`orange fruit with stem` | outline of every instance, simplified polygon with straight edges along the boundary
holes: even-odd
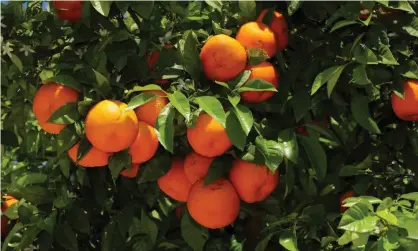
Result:
[[[186,202],[188,197],[189,192],[191,187],[191,183],[187,178],[184,171],[184,158],[174,157],[171,166],[168,172],[157,180],[158,185],[161,190],[167,195],[171,198],[182,202]]]
[[[159,114],[160,114],[161,110],[168,104],[168,100],[167,95],[164,91],[155,90],[151,91],[144,91],[144,93],[150,93],[155,95],[159,97],[152,100],[151,100],[135,109],[135,112],[139,121],[142,121],[154,127]]]
[[[155,154],[158,148],[159,143],[157,134],[155,128],[142,121],[138,121],[138,131],[137,136],[135,140],[129,149],[129,153],[132,157],[132,163],[142,163],[147,161],[151,159]]]
[[[222,125],[208,114],[206,113],[201,113],[198,118],[196,122],[195,127],[191,128],[187,128],[187,134],[188,142],[195,152],[203,156],[208,157],[214,157],[219,156],[226,152],[232,145],[230,140],[227,135],[226,130]]]
[[[223,34],[210,37],[203,46],[200,53],[200,57],[204,72],[207,77],[212,80],[225,82],[232,80],[240,74],[245,69],[247,62],[247,54],[245,48],[235,39]]]
[[[269,57],[271,57],[275,55],[278,49],[275,33],[266,25],[260,22],[250,22],[245,24],[239,29],[237,33],[236,38],[244,47],[248,49],[253,48],[258,48],[262,49],[266,52]]]
[[[404,99],[400,98],[396,94],[392,93],[391,100],[393,110],[397,117],[403,120],[408,121],[418,121],[418,80],[410,79],[405,80],[403,87],[404,87]]]
[[[134,164],[133,162],[130,169],[128,169],[122,170],[120,173],[121,176],[128,178],[135,178],[137,175],[140,165],[138,164]]]
[[[283,51],[286,47],[288,43],[288,26],[284,16],[279,12],[275,11],[274,10],[271,24],[269,26],[274,33],[275,33],[277,45],[279,51]],[[263,19],[268,11],[268,9],[264,9],[260,14],[258,18],[257,17],[257,22],[258,22],[262,23]]]
[[[279,182],[279,173],[278,169],[273,173],[264,165],[259,165],[242,160],[238,159],[234,161],[228,177],[235,188],[238,194],[242,200],[248,203],[260,202],[267,198],[274,190],[277,186]]]
[[[108,164],[108,160],[111,155],[110,153],[104,152],[92,146],[88,152],[79,160],[78,165],[84,167],[100,167],[105,166]],[[68,150],[68,154],[71,159],[74,163],[76,163],[77,157],[77,153],[79,148],[80,142],[78,142],[72,147]]]
[[[125,111],[126,105],[125,103],[115,100],[103,100],[90,109],[85,120],[85,133],[87,138],[95,148],[105,152],[118,152],[128,148],[135,140],[138,134],[138,120],[133,110]]]
[[[198,223],[206,228],[213,229],[221,228],[231,224],[238,216],[240,209],[240,200],[237,193],[232,185],[228,180],[221,178],[204,187],[204,180],[201,179],[192,186],[187,203],[188,210],[192,218]]]
[[[68,87],[54,83],[49,83],[41,86],[36,93],[34,97],[32,106],[35,117],[43,130],[49,133],[54,134],[59,134],[61,130],[65,128],[66,125],[47,122],[53,113],[61,107],[69,103],[73,102],[77,102],[79,94],[77,91],[69,87]]]
[[[247,82],[253,79],[261,79],[269,83],[277,89],[279,81],[279,74],[276,70],[274,66],[269,62],[265,61],[258,65],[250,66],[247,67],[247,70],[251,70],[251,74],[247,81]],[[273,96],[275,92],[271,91],[246,91],[241,93],[241,98],[245,101],[249,103],[259,103],[265,101],[269,99]]]
[[[194,152],[190,152],[190,153],[186,155],[184,165],[184,170],[187,177],[192,184],[193,184],[198,180],[205,177],[214,159],[215,158],[212,158],[206,157]]]

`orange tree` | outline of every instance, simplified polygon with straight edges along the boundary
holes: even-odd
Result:
[[[2,2],[1,48],[2,156],[1,181],[2,203],[2,250],[362,250],[418,250],[418,189],[418,68],[417,64],[418,28],[417,6],[414,1],[321,2],[303,1],[278,2],[232,1],[157,2],[93,1]]]

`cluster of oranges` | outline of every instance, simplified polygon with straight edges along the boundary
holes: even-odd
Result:
[[[183,158],[175,157],[172,161],[171,169],[163,176],[158,179],[158,184],[161,190],[171,198],[181,202],[186,202],[188,210],[193,219],[201,225],[211,229],[221,228],[230,224],[236,219],[240,210],[240,199],[248,203],[260,202],[266,198],[277,186],[279,182],[279,174],[277,170],[273,173],[264,165],[258,165],[238,159],[233,162],[232,168],[229,173],[229,179],[224,178],[220,178],[205,186],[204,181],[210,167],[215,158],[201,155],[195,152],[191,152]]]
[[[251,70],[251,75],[247,81],[255,78],[264,80],[277,88],[279,83],[279,74],[273,65],[269,62],[265,61],[257,65],[247,65],[247,53],[246,49],[255,48],[262,49],[267,53],[268,57],[273,57],[279,49],[279,51],[284,50],[288,42],[288,27],[284,16],[278,12],[274,11],[270,26],[263,23],[263,19],[268,12],[265,8],[261,13],[256,21],[247,23],[241,26],[237,33],[235,39],[223,34],[213,36],[207,40],[200,53],[200,57],[204,71],[207,77],[212,80],[225,82],[232,80],[245,70]],[[258,103],[270,99],[275,92],[267,91],[258,92],[254,91],[241,92],[241,97],[245,102],[252,103]]]
[[[82,15],[82,1],[53,1],[53,6],[56,10],[56,14],[60,19],[67,20],[73,23],[75,23],[80,20],[80,19]]]

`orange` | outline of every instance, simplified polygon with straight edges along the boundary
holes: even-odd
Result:
[[[19,202],[17,199],[12,196],[10,196],[4,195],[6,196],[2,196],[2,197],[4,201],[1,206],[1,211],[2,213],[6,212],[7,209],[14,204]],[[2,215],[1,218],[1,235],[3,239],[8,233],[7,225],[8,223],[8,218],[6,215]]]
[[[134,163],[132,164],[130,169],[126,169],[122,171],[121,171],[120,175],[127,178],[136,178],[140,165],[138,164],[134,164]]]
[[[240,73],[244,70],[247,63],[247,54],[245,49],[237,40],[226,35],[220,34],[209,38],[203,46],[200,53],[200,57],[204,72],[209,79],[224,82],[232,80]]]
[[[403,120],[410,121],[418,121],[418,80],[409,79],[404,82],[404,99],[402,99],[393,93],[391,97],[392,105],[393,110],[397,117]]]
[[[259,165],[238,159],[234,161],[234,162],[229,174],[229,178],[236,190],[241,199],[247,203],[251,203],[263,201],[266,198],[272,193],[277,186],[279,182],[279,173],[278,169],[273,173],[264,165]]]
[[[95,105],[87,114],[85,122],[85,133],[87,138],[95,148],[105,152],[118,152],[127,148],[134,142],[138,134],[138,120],[133,110],[125,111],[126,105],[125,103],[115,100],[103,100]]]
[[[156,121],[161,111],[168,103],[168,98],[166,98],[167,94],[163,91],[153,90],[155,91],[144,91],[144,93],[151,93],[159,97],[156,98],[140,106],[135,109],[135,112],[139,121],[142,121],[152,126],[155,126]]]
[[[53,7],[57,9],[56,13],[58,18],[65,20],[67,20],[73,23],[77,22],[81,18],[82,14],[82,1],[53,1]]]
[[[74,23],[78,22],[81,18],[82,14],[82,10],[81,9],[78,9],[74,10],[57,10],[56,14],[58,18],[62,19],[63,20],[67,20],[72,23]]]
[[[157,180],[158,185],[163,192],[170,197],[178,201],[186,202],[188,197],[189,191],[191,187],[191,183],[187,178],[184,171],[184,159],[177,157],[175,157],[172,161],[171,167],[169,171],[164,175]]]
[[[195,152],[203,156],[208,157],[215,157],[221,155],[227,151],[232,145],[230,140],[227,135],[226,130],[222,125],[208,114],[206,113],[201,113],[198,118],[196,122],[195,127],[191,128],[187,128],[187,135],[188,141],[191,146]]]
[[[209,169],[212,162],[213,162],[214,158],[209,158],[201,155],[194,152],[190,152],[185,158],[184,166],[184,170],[187,177],[192,184],[193,184],[198,180],[205,177],[208,172]]]
[[[252,66],[248,66],[246,70],[251,70],[251,75],[247,81],[257,78],[262,79],[270,83],[277,89],[279,80],[279,74],[271,63],[265,61],[258,65]],[[241,98],[245,101],[249,103],[259,103],[265,101],[269,99],[273,96],[275,92],[269,91],[249,91],[241,93]]]
[[[147,161],[152,158],[155,154],[157,150],[159,142],[158,137],[154,128],[146,123],[139,120],[138,125],[138,133],[136,139],[132,145],[130,146],[129,153],[132,157],[132,163],[142,163]]]
[[[348,191],[344,193],[340,196],[340,212],[343,213],[348,209],[347,207],[343,207],[343,201],[348,198],[354,197],[354,192],[352,191]]]
[[[283,51],[286,47],[288,43],[288,26],[284,16],[280,13],[276,11],[274,11],[272,21],[270,25],[269,26],[271,29],[275,34],[279,52],[280,51]],[[260,14],[257,20],[258,23],[259,21],[261,24],[264,17],[268,10],[264,9]]]
[[[276,54],[278,48],[276,39],[275,34],[272,29],[271,29],[266,25],[260,22],[250,22],[243,25],[238,31],[236,38],[242,45],[248,49],[251,48],[259,48],[264,50],[270,58]]]
[[[68,10],[81,9],[82,7],[82,1],[52,1],[53,7],[60,10]]]
[[[49,133],[54,134],[58,134],[66,125],[51,123],[47,122],[51,115],[58,109],[64,105],[71,102],[77,102],[78,97],[79,93],[75,90],[71,88],[61,85],[54,83],[47,83],[49,84],[42,85],[36,93],[33,100],[33,111],[36,118],[39,124],[43,130]]]
[[[108,158],[109,158],[111,154],[106,152],[104,152],[92,146],[88,153],[84,155],[84,156],[80,161],[79,159],[78,165],[84,167],[99,167],[106,166],[108,163]],[[68,151],[69,156],[74,163],[76,163],[77,157],[77,153],[79,146],[80,143],[78,142],[71,148]]]
[[[189,198],[187,202],[187,208],[192,218],[201,225],[210,229],[215,229],[224,227],[231,224],[238,216],[240,209],[240,200],[237,193],[232,185],[228,180],[221,178],[204,187],[204,181],[202,178],[194,184],[191,189],[189,194]]]

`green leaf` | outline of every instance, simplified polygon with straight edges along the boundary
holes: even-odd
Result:
[[[199,105],[200,108],[212,117],[217,121],[223,126],[225,127],[226,117],[226,115],[222,105],[219,100],[212,96],[201,96],[195,98],[195,102]]]
[[[81,91],[81,85],[76,79],[71,76],[67,75],[58,75],[43,81],[43,83],[47,84],[48,83],[55,83],[63,85],[74,89],[78,91]]]
[[[418,37],[418,17],[414,16],[413,16],[409,24],[402,27],[402,29],[406,31],[409,35],[416,37]]]
[[[246,134],[242,128],[240,121],[237,117],[237,115],[233,112],[228,112],[226,116],[226,130],[228,138],[231,140],[232,144],[242,151],[243,151],[246,143],[247,138]]]
[[[242,87],[239,88],[239,92],[252,91],[268,91],[277,92],[277,90],[271,83],[266,81],[262,79],[257,78],[253,78],[245,83]]]
[[[76,234],[71,228],[69,224],[68,223],[64,223],[60,225],[59,224],[55,232],[55,240],[59,245],[63,247],[67,250],[74,251],[78,251],[78,246]]]
[[[15,133],[11,131],[7,130],[1,130],[1,144],[6,146],[17,147],[19,143],[18,144],[18,139]]]
[[[174,107],[170,104],[167,104],[162,110],[158,116],[155,126],[155,128],[157,131],[158,138],[160,143],[162,144],[165,149],[172,153],[173,153],[174,130],[174,123],[173,125],[174,119],[175,111]]]
[[[131,6],[133,10],[139,14],[142,18],[146,19],[150,19],[151,16],[153,11],[154,6],[154,2],[153,0],[151,1],[139,1],[131,2]]]
[[[103,96],[107,96],[107,95],[110,91],[111,90],[108,79],[101,73],[93,69],[93,72],[95,76],[96,80],[95,86],[97,91],[103,95]]]
[[[292,0],[287,2],[288,4],[287,11],[289,16],[291,16],[299,9],[303,2],[303,1],[296,0]]]
[[[89,219],[87,214],[79,204],[80,203],[73,203],[67,215],[69,224],[76,230],[82,233],[89,234],[90,232],[90,224]]]
[[[380,134],[381,132],[376,123],[371,117],[369,111],[368,102],[369,102],[368,98],[362,95],[355,95],[351,102],[351,110],[354,118],[359,124],[361,126],[366,129],[372,133],[375,133]]]
[[[224,155],[214,159],[209,168],[204,180],[204,186],[206,186],[210,184],[220,178],[223,177],[227,176],[227,175],[229,171],[232,167],[233,160],[235,160],[230,156]]]
[[[337,79],[338,81],[338,78],[345,66],[346,65],[343,66],[333,66],[326,69],[320,73],[316,76],[314,81],[312,85],[311,91],[311,95],[315,94],[326,82],[330,81],[330,80],[334,75],[338,75]],[[336,81],[335,78],[331,81]]]
[[[357,165],[353,166],[354,165],[349,165],[342,167],[339,173],[339,176],[344,177],[357,175],[362,174],[364,174],[364,170],[369,169],[372,167],[372,162],[373,160],[371,155],[369,154],[362,162]]]
[[[378,64],[378,60],[374,52],[365,45],[360,43],[354,49],[354,56],[356,61],[363,64]]]
[[[258,65],[270,58],[269,57],[265,50],[264,50],[260,48],[251,48],[247,49],[248,64],[251,65]]]
[[[14,65],[18,68],[20,72],[23,72],[23,65],[20,59],[14,54],[10,54],[11,56],[10,58]]]
[[[185,95],[178,91],[176,91],[172,94],[168,94],[168,98],[170,102],[177,110],[180,114],[182,114],[186,121],[189,121],[191,117],[190,105],[189,101]]]
[[[142,184],[142,183],[155,181],[166,173],[167,173],[171,166],[171,158],[170,156],[166,151],[165,154],[161,154],[152,158],[147,162],[143,168],[140,168],[140,173],[141,173],[140,177],[138,181],[138,184]]]
[[[398,224],[398,220],[396,216],[392,213],[391,213],[389,209],[385,209],[376,212],[376,215],[385,220],[391,225],[393,225],[397,226]]]
[[[213,8],[219,11],[220,12],[222,12],[222,5],[223,5],[221,0],[205,0],[206,3]]]
[[[268,140],[258,135],[255,141],[255,144],[257,148],[263,155],[265,159],[265,165],[274,173],[283,160],[283,152],[281,147],[279,143],[273,140]]]
[[[16,182],[19,186],[24,186],[43,183],[48,179],[47,175],[40,173],[28,173],[18,178]]]
[[[250,70],[246,70],[242,72],[233,80],[227,83],[227,87],[232,90],[237,90],[246,83],[249,78],[251,74],[251,72]]]
[[[359,64],[353,71],[353,82],[358,85],[367,85],[371,84],[370,80],[368,79],[366,69],[366,65],[362,64]]]
[[[117,178],[122,170],[126,169],[131,167],[131,155],[127,152],[129,151],[122,151],[117,153],[110,156],[108,166],[110,170],[112,176],[115,180]]]
[[[360,24],[359,22],[352,20],[343,20],[338,22],[331,28],[330,33],[338,29],[351,25],[356,24]]]
[[[293,110],[294,115],[296,122],[300,121],[308,112],[310,108],[311,104],[311,98],[307,92],[306,90],[299,90],[301,91],[296,91],[294,95],[291,100],[291,103]]]
[[[71,164],[70,160],[68,156],[65,156],[59,160],[59,166],[61,171],[64,176],[64,177],[68,178],[69,176],[71,165]]]
[[[281,145],[282,151],[283,151],[283,155],[289,160],[295,164],[297,164],[297,160],[299,156],[299,150],[297,141],[296,136],[293,129],[286,129],[279,132],[278,141]]]
[[[183,64],[186,70],[192,77],[195,81],[199,81],[201,72],[201,67],[200,56],[198,50],[197,51],[198,46],[198,42],[195,34],[193,31],[189,31],[185,39],[179,41],[180,48],[180,52],[181,52]]]
[[[400,199],[401,198],[414,201],[418,201],[418,192],[412,192],[410,193],[409,193],[401,195]]]
[[[418,66],[416,62],[412,60],[410,60],[404,70],[401,74],[403,76],[407,78],[418,79]]]
[[[69,102],[58,108],[50,117],[47,122],[58,124],[62,124],[66,125],[74,123],[80,119],[80,115],[78,111],[78,107],[76,102]]]
[[[381,63],[387,65],[400,65],[394,57],[391,51],[387,45],[380,44],[378,54],[380,64]]]
[[[327,171],[327,161],[326,154],[320,143],[317,139],[310,137],[299,137],[299,141],[302,145],[314,170],[315,170],[317,179],[320,181],[324,179],[326,175]]]
[[[186,242],[193,250],[198,251],[203,251],[203,248],[209,236],[208,230],[198,224],[197,224],[191,217],[187,210],[183,215],[183,216],[181,220],[181,234],[183,238]]]
[[[232,92],[228,94],[228,99],[230,102],[234,107],[237,106],[241,99],[241,97],[238,93],[234,92]]]
[[[79,138],[75,130],[72,126],[73,125],[65,127],[58,135],[57,138],[57,154],[60,155],[65,152],[70,148],[77,142]]]
[[[256,18],[256,2],[253,0],[239,0],[239,3],[240,15],[246,17],[251,20],[255,20]]]
[[[365,233],[373,231],[375,229],[379,219],[377,216],[370,215],[369,211],[369,207],[365,204],[361,203],[357,203],[348,209],[344,214],[338,226],[339,230],[340,229],[346,230],[358,233]]]
[[[298,251],[297,244],[296,235],[292,232],[288,230],[284,230],[286,231],[281,232],[279,239],[279,243],[287,250],[292,251]]]
[[[94,0],[90,0],[90,1],[92,5],[96,10],[97,11],[102,15],[106,17],[108,16],[110,9],[110,7],[113,1],[104,1]]]
[[[346,64],[338,67],[338,68],[330,78],[328,81],[327,86],[327,90],[328,96],[330,99],[333,90],[341,74],[345,68],[347,64]]]
[[[158,96],[152,93],[141,93],[130,100],[125,110],[126,111],[132,110],[138,107],[147,103],[148,102],[153,100],[157,98]]]
[[[76,161],[78,164],[78,161],[82,159],[91,149],[92,148],[92,144],[90,143],[86,137],[82,137],[80,141],[79,140],[79,145],[77,150]]]
[[[23,198],[31,203],[36,205],[45,204],[52,202],[53,197],[49,190],[44,187],[38,186],[32,185],[34,186],[30,186],[22,187],[20,190],[21,193]]]
[[[249,108],[245,106],[241,105],[237,105],[236,107],[232,107],[232,112],[234,112],[240,123],[243,130],[248,137],[249,132],[250,132],[254,122],[253,116]]]

